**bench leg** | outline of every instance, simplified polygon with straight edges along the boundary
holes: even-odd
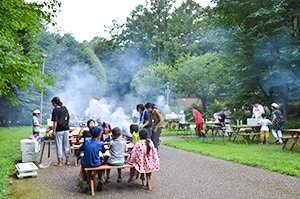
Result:
[[[151,173],[147,173],[146,175],[148,188],[151,192]]]
[[[243,138],[246,145],[248,145],[247,140],[248,138],[249,140],[249,136],[245,135],[243,135]]]

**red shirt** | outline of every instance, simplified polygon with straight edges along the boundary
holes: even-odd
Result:
[[[195,109],[191,112],[193,112],[193,116],[194,118],[197,117],[197,119],[196,123],[203,123],[203,119],[200,113],[200,112]]]

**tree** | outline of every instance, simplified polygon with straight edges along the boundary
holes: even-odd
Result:
[[[0,95],[10,99],[14,105],[17,100],[15,97],[15,92],[20,88],[28,92],[28,88],[27,87],[28,83],[33,84],[40,90],[44,91],[44,85],[51,85],[50,79],[54,77],[50,75],[42,75],[39,70],[42,59],[33,59],[33,57],[30,53],[33,47],[35,34],[39,33],[43,27],[43,20],[48,23],[52,23],[52,19],[60,6],[60,4],[57,0],[53,0],[39,4],[34,2],[32,3],[27,3],[23,0],[12,1],[8,0],[4,0],[0,2],[0,72]],[[44,11],[44,7],[48,7],[50,11]]]
[[[217,88],[217,78],[215,75],[221,67],[220,61],[216,53],[209,53],[196,57],[188,57],[178,62],[178,69],[173,77],[173,82],[174,88],[178,94],[182,96],[189,95],[193,95],[199,97],[201,101],[202,105],[202,110],[206,113],[206,107],[208,102],[215,98],[215,92]]]

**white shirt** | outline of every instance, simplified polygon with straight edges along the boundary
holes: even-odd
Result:
[[[180,114],[179,117],[180,120],[179,123],[185,123],[185,115],[184,114]]]
[[[253,107],[253,114],[254,114],[256,119],[261,119],[261,114],[266,112],[264,112],[264,109],[262,105],[258,105],[257,109],[256,107]]]
[[[262,119],[258,122],[261,126],[261,131],[269,131],[268,123],[269,124],[271,124],[271,121],[268,119]]]

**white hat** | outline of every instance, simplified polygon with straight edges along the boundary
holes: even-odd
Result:
[[[279,105],[275,103],[272,103],[271,106],[277,109],[279,108]]]
[[[180,110],[180,114],[184,114],[184,110]]]
[[[40,111],[41,110],[37,109],[32,112],[35,114],[40,114]]]

